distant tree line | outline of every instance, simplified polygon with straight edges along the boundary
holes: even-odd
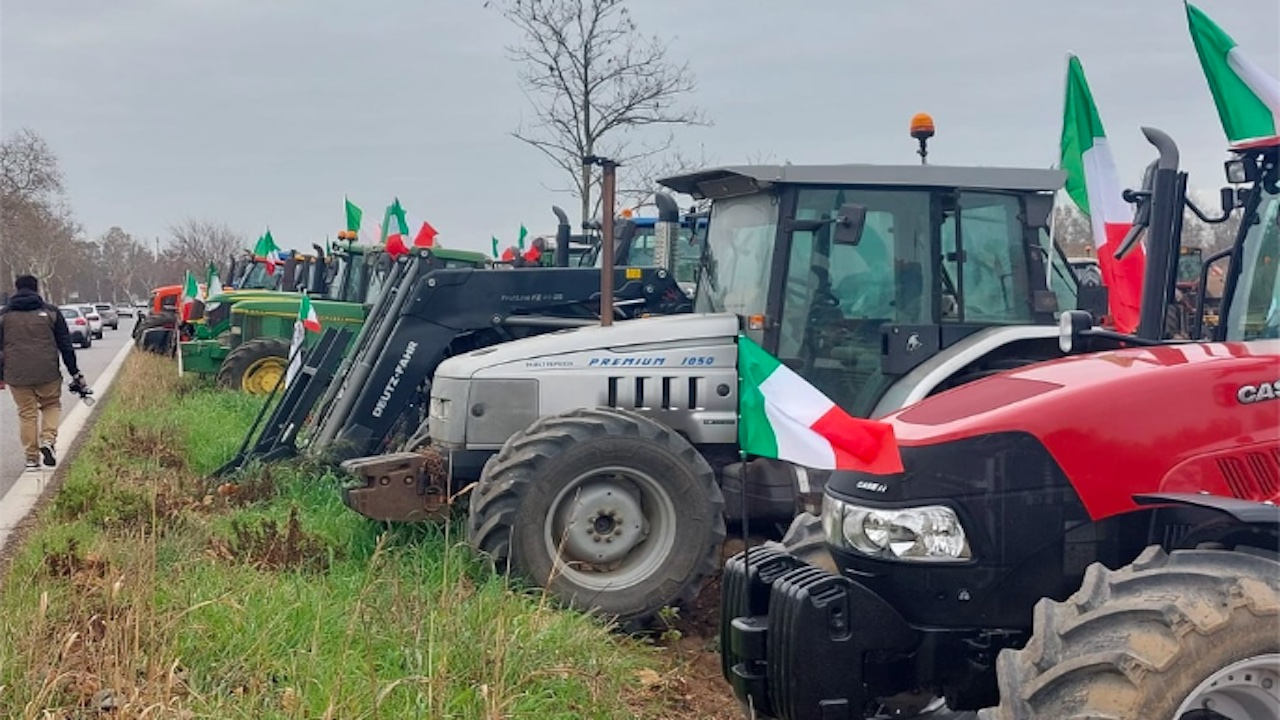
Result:
[[[221,222],[187,219],[168,227],[164,248],[159,239],[138,238],[116,225],[93,239],[76,220],[65,190],[59,160],[44,138],[31,129],[20,129],[0,142],[0,300],[6,296],[16,275],[33,274],[41,281],[42,293],[51,302],[63,303],[75,300],[121,302],[145,298],[153,287],[180,282],[188,268],[202,277],[210,260],[222,266],[231,254],[246,247],[246,238]]]

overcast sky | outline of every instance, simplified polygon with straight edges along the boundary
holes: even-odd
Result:
[[[563,183],[547,160],[509,135],[528,108],[504,48],[519,39],[502,17],[475,0],[5,0],[0,7],[0,131],[29,127],[44,135],[60,157],[75,214],[92,236],[116,224],[144,239],[166,235],[166,225],[190,217],[223,220],[252,240],[269,224],[281,246],[305,248],[342,228],[344,193],[375,216],[398,194],[414,228],[427,217],[446,245],[488,250],[490,234],[511,242],[522,221],[535,233],[553,231],[552,203],[572,208],[572,200],[547,189]],[[688,101],[704,110],[715,126],[676,131],[685,153],[732,165],[759,156],[799,163],[917,163],[906,127],[913,112],[930,111],[938,125],[930,162],[1043,167],[1056,162],[1067,52],[1080,55],[1126,182],[1135,183],[1151,153],[1137,129],[1145,123],[1169,131],[1180,144],[1194,187],[1219,185],[1225,140],[1191,43],[1181,0],[636,0],[630,4],[642,31],[666,35],[672,60],[689,62],[698,84]],[[1201,0],[1197,2],[1263,67],[1280,75],[1280,4],[1275,0]]]

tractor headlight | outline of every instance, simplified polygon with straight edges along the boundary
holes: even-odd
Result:
[[[439,420],[448,420],[450,415],[451,407],[451,400],[444,398],[432,397],[430,401],[430,417]]]
[[[230,333],[237,336],[242,335],[243,329],[238,325],[233,325],[230,329]]]
[[[896,509],[871,508],[855,505],[824,495],[823,502],[823,526],[828,543],[874,557],[907,561],[942,562],[968,561],[972,556],[965,531],[955,511],[946,506],[934,505]]]

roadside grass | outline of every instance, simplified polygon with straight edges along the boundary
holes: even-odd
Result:
[[[379,527],[342,506],[333,474],[301,464],[259,469],[231,483],[211,483],[203,478],[233,454],[258,409],[254,399],[177,377],[170,361],[138,352],[129,358],[90,437],[72,464],[63,486],[14,557],[0,587],[0,718],[81,718],[108,712],[115,718],[603,718],[708,716],[705,703],[690,699],[679,656],[646,642],[618,635],[593,617],[557,609],[536,592],[516,590],[468,554],[459,523]]]

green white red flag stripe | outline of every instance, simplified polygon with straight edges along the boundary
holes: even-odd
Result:
[[[1066,192],[1079,209],[1090,219],[1099,267],[1108,290],[1111,321],[1119,332],[1132,333],[1137,327],[1140,313],[1145,254],[1139,243],[1120,261],[1113,255],[1132,225],[1132,209],[1122,196],[1123,189],[1111,150],[1080,61],[1074,56],[1069,56],[1063,126],[1060,147],[1060,167],[1067,173]]]
[[[738,339],[738,366],[740,390],[739,442],[742,453],[777,459],[817,469],[858,471],[877,474],[900,473],[903,467],[892,426],[883,422],[853,418],[822,393],[750,339],[740,335]]]
[[[1186,8],[1189,30],[1212,94],[1225,132],[1231,142],[1236,143],[1280,134],[1280,80],[1269,74],[1247,56],[1234,40],[1206,15],[1193,5],[1187,4]]]
[[[289,354],[289,362],[286,373],[285,384],[286,389],[292,382],[302,365],[302,349],[305,343],[305,336],[307,332],[320,332],[321,324],[308,294],[303,293],[300,301],[298,317],[295,322]]]
[[[301,298],[298,320],[307,331],[318,333],[321,329],[321,323],[308,294],[303,294]]]
[[[181,315],[184,322],[190,319],[194,301],[199,299],[199,288],[194,274],[187,269],[182,290],[181,309]]]

